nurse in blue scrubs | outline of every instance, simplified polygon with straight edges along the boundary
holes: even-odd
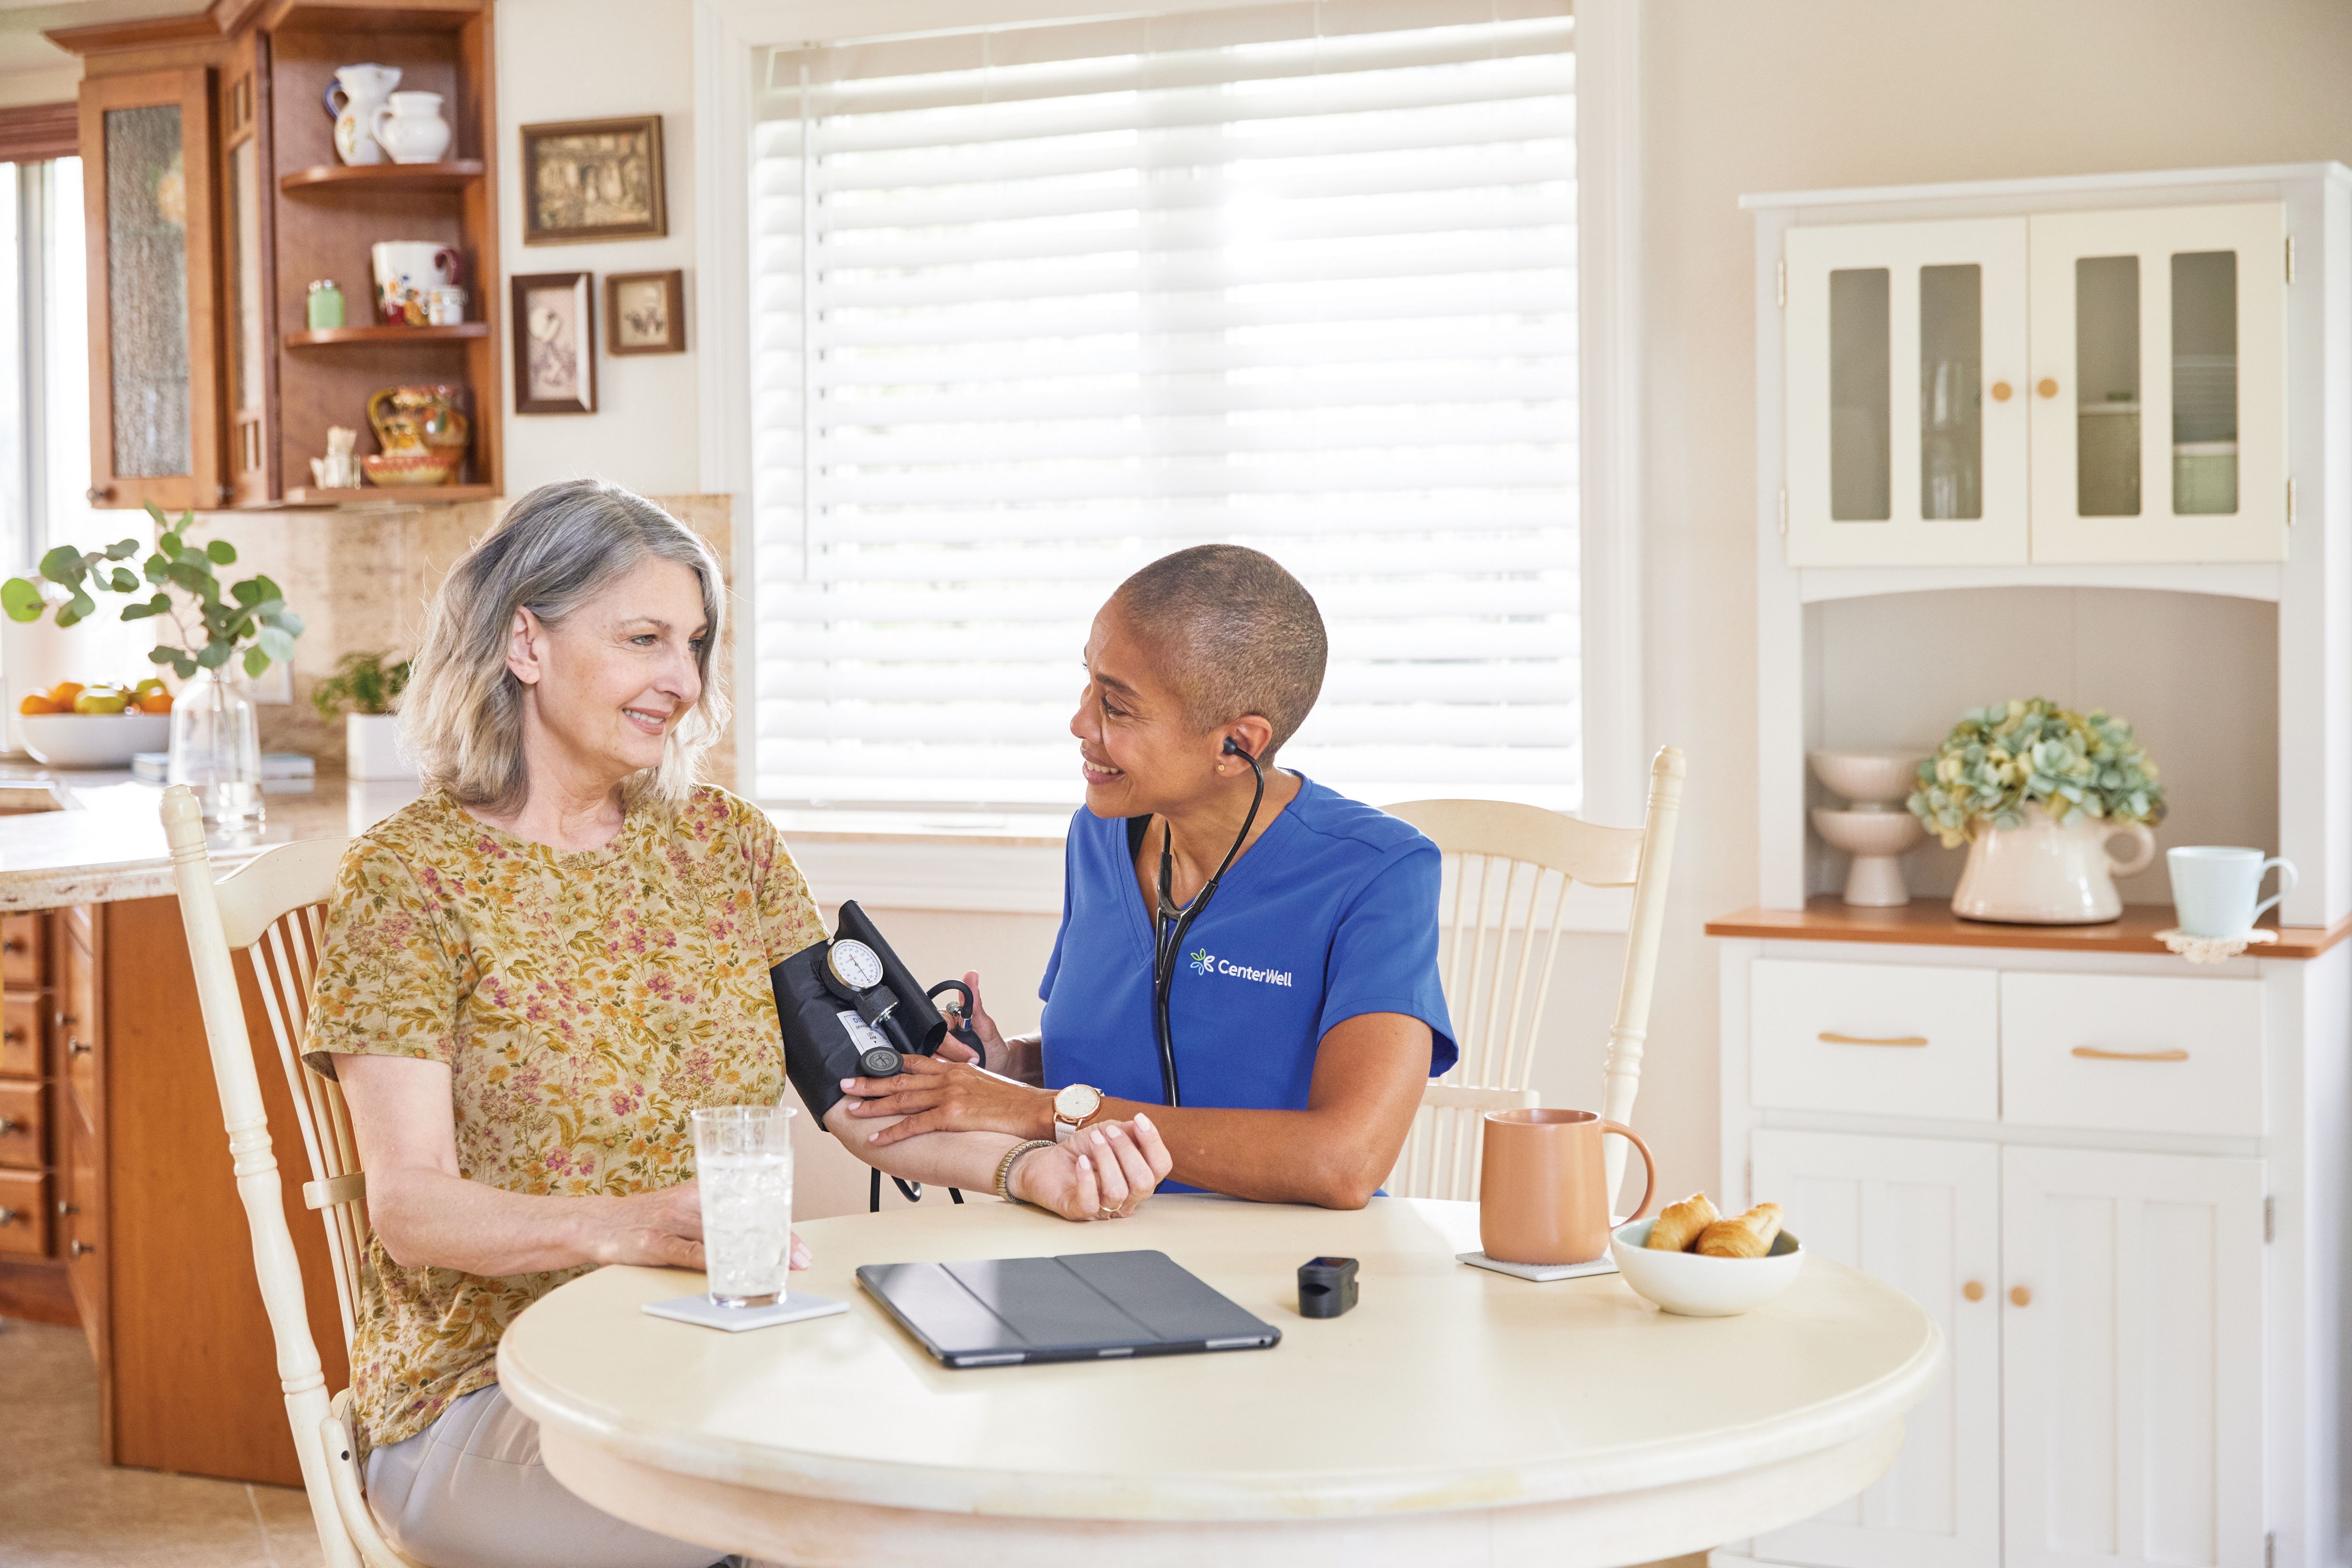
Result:
[[[1426,1082],[1457,1059],[1437,971],[1439,853],[1413,827],[1273,763],[1320,692],[1328,644],[1313,597],[1269,556],[1240,547],[1212,544],[1166,556],[1131,577],[1096,617],[1086,650],[1087,682],[1073,722],[1087,796],[1067,835],[1064,918],[1039,993],[1046,1003],[1038,1035],[1005,1039],[976,1007],[981,1058],[950,1044],[940,1060],[910,1058],[900,1078],[845,1081],[857,1117],[905,1116],[871,1135],[877,1145],[935,1130],[992,1130],[1031,1138],[1100,1138],[1099,1123],[1148,1115],[1173,1156],[1171,1184],[1264,1200],[1361,1207],[1393,1167]],[[1155,946],[1188,911],[1193,917],[1168,966],[1168,1050],[1156,1024]]]

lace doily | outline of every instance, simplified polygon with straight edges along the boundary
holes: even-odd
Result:
[[[2235,936],[2224,937],[2200,936],[2172,928],[2155,933],[2169,951],[2185,957],[2192,964],[2210,964],[2223,962],[2244,952],[2249,946],[2274,944],[2280,939],[2275,929],[2257,928]]]

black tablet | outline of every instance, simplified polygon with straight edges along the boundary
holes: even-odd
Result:
[[[1160,1251],[1139,1250],[971,1261],[866,1265],[856,1270],[860,1283],[932,1356],[949,1367],[969,1367],[1269,1348],[1279,1342],[1281,1331],[1252,1315]]]

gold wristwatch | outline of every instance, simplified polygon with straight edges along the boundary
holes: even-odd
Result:
[[[1054,1099],[1055,1136],[1058,1142],[1077,1132],[1101,1107],[1105,1097],[1098,1089],[1088,1085],[1074,1083],[1065,1086],[1055,1092]]]

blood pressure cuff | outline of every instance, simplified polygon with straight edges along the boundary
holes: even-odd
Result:
[[[781,1026],[789,1078],[811,1113],[820,1123],[843,1096],[841,1079],[864,1075],[858,1061],[863,1049],[877,1042],[927,1055],[934,1052],[947,1035],[947,1022],[870,920],[854,901],[843,904],[835,937],[862,942],[879,957],[885,973],[882,983],[898,999],[888,1017],[897,1038],[877,1039],[878,1032],[861,1018],[854,1000],[829,982],[826,961],[830,942],[822,940],[791,956],[771,969],[772,986]]]

